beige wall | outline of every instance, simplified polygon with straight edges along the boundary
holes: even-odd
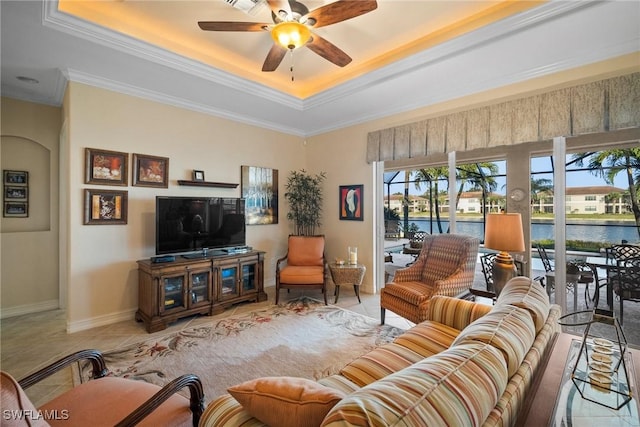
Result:
[[[58,248],[58,139],[62,109],[3,98],[1,104],[1,146],[0,152],[2,169],[27,171],[29,175],[29,216],[25,218],[1,218],[1,303],[2,317],[45,310],[58,307],[58,267],[59,263]]]
[[[304,167],[306,155],[302,139],[279,133],[80,84],[70,83],[66,107],[69,112],[69,183],[68,194],[69,216],[68,244],[69,248],[68,330],[78,330],[132,317],[137,307],[137,260],[154,256],[155,199],[156,195],[202,195],[240,197],[240,189],[186,187],[177,185],[177,179],[191,179],[192,169],[204,170],[206,180],[240,183],[240,165],[262,166],[278,169],[281,177],[279,191],[283,194],[285,178],[290,170]],[[84,151],[85,147],[169,157],[170,161],[169,188],[119,187],[128,191],[129,204],[128,225],[83,225],[83,189],[88,188],[110,188],[84,184]],[[286,236],[290,233],[284,206],[277,225],[248,226],[246,244],[265,251],[265,277],[267,283],[273,283],[275,259],[286,252]]]

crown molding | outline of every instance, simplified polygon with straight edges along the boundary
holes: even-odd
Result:
[[[248,94],[262,97],[266,99],[297,110],[303,110],[302,100],[255,82],[239,77],[198,61],[193,60],[142,41],[93,24],[58,10],[58,1],[43,0],[43,25],[47,27],[85,40],[94,43],[114,49],[123,53],[150,61]]]
[[[258,120],[251,116],[247,115],[240,115],[231,111],[202,104],[193,102],[185,99],[168,95],[167,94],[149,90],[100,77],[76,70],[68,69],[64,73],[68,80],[74,82],[83,84],[127,95],[198,112],[242,123],[297,136],[305,136],[303,129],[284,126],[275,124],[269,121]]]
[[[51,1],[43,0],[43,25],[83,39],[87,41],[109,47],[129,55],[133,55],[230,88],[280,104],[298,111],[304,111],[345,97],[355,92],[367,89],[384,81],[426,66],[454,54],[488,42],[509,33],[523,29],[562,14],[598,3],[593,0],[577,2],[548,2],[537,8],[528,10],[488,26],[481,28],[429,49],[396,62],[303,100],[255,82],[242,78],[216,68],[157,47],[150,44],[96,25],[59,11],[57,0]]]
[[[594,5],[600,2],[593,0],[579,2],[548,2],[535,9],[531,9],[484,27],[475,30],[426,50],[402,59],[386,66],[368,73],[364,76],[347,82],[306,99],[304,103],[304,109],[309,109],[341,98],[360,90],[364,90],[390,79],[405,75],[409,73],[470,49],[479,47],[499,38],[525,29],[558,16]]]
[[[292,115],[288,123],[286,117],[278,122],[269,119],[267,112],[257,119],[250,111],[231,111],[219,105],[213,106],[206,102],[190,101],[184,97],[164,94],[159,90],[147,89],[71,69],[65,71],[55,93],[61,105],[66,83],[65,76],[70,80],[255,126],[301,137],[312,136],[425,107],[453,99],[596,62],[638,51],[638,37],[595,49],[590,46],[554,62],[535,68],[501,66],[499,61],[492,63],[496,71],[483,78],[478,76],[455,85],[431,85],[427,91],[407,91],[407,81],[418,84],[428,76],[430,67],[446,64],[447,60],[488,47],[495,42],[501,42],[509,36],[587,8],[607,3],[593,0],[579,1],[551,1],[445,42],[303,100],[173,53],[130,37],[119,34],[58,11],[58,2],[43,0],[42,19],[43,25],[93,43],[110,48],[127,55],[134,55],[151,64],[158,64],[202,79],[212,84],[217,84],[239,92],[237,96],[255,100],[259,98],[290,109],[291,113],[305,112],[336,119],[295,122]],[[346,115],[331,114],[354,102],[367,103],[373,93],[398,93],[398,99],[389,98],[392,102],[381,102],[375,112],[362,111]]]

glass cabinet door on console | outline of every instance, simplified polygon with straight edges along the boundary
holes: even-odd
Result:
[[[238,254],[214,256],[200,259],[179,258],[165,262],[159,262],[152,259],[138,260],[138,309],[135,316],[136,320],[145,323],[147,331],[151,333],[165,329],[169,323],[191,315],[211,315],[221,313],[227,308],[240,302],[249,301],[261,302],[267,300],[263,282],[264,251],[249,251]]]
[[[211,270],[197,271],[190,272],[190,278],[189,282],[191,286],[189,294],[189,306],[193,307],[210,304],[212,299],[211,296]]]
[[[253,263],[242,264],[242,280],[242,294],[249,292],[257,290],[257,263],[253,262]]]
[[[179,310],[183,310],[187,308],[187,302],[185,298],[187,282],[187,274],[178,274],[180,275],[164,276],[160,277],[160,312],[167,312]]]
[[[239,296],[239,290],[238,286],[239,278],[239,271],[238,264],[234,264],[232,265],[224,265],[220,267],[219,288],[219,299],[222,300],[233,298]]]

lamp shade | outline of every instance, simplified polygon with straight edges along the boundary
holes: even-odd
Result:
[[[289,21],[285,22],[278,23],[271,31],[271,34],[274,41],[283,47],[292,50],[304,45],[308,41],[311,36],[310,30],[307,26],[295,21]]]
[[[485,237],[484,244],[486,248],[492,249],[505,252],[523,252],[525,249],[521,213],[501,213],[499,214],[488,214],[486,218],[485,229]]]

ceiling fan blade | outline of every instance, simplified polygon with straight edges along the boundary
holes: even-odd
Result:
[[[313,28],[317,28],[340,22],[346,20],[356,17],[376,9],[377,5],[376,0],[340,0],[320,7],[311,11],[300,19],[301,23],[312,18],[316,22],[312,24]]]
[[[202,30],[211,31],[262,31],[267,29],[270,24],[261,23],[243,22],[217,21],[201,21],[197,23]]]
[[[291,15],[291,7],[288,0],[267,0],[268,3],[273,13],[277,16],[279,16],[279,11],[281,10],[286,11],[287,15]]]
[[[282,61],[288,50],[278,44],[274,43],[267,56],[262,67],[262,71],[268,72],[276,70]]]
[[[305,45],[311,50],[317,54],[338,66],[343,67],[351,62],[352,58],[340,49],[328,41],[313,33],[311,40]]]

